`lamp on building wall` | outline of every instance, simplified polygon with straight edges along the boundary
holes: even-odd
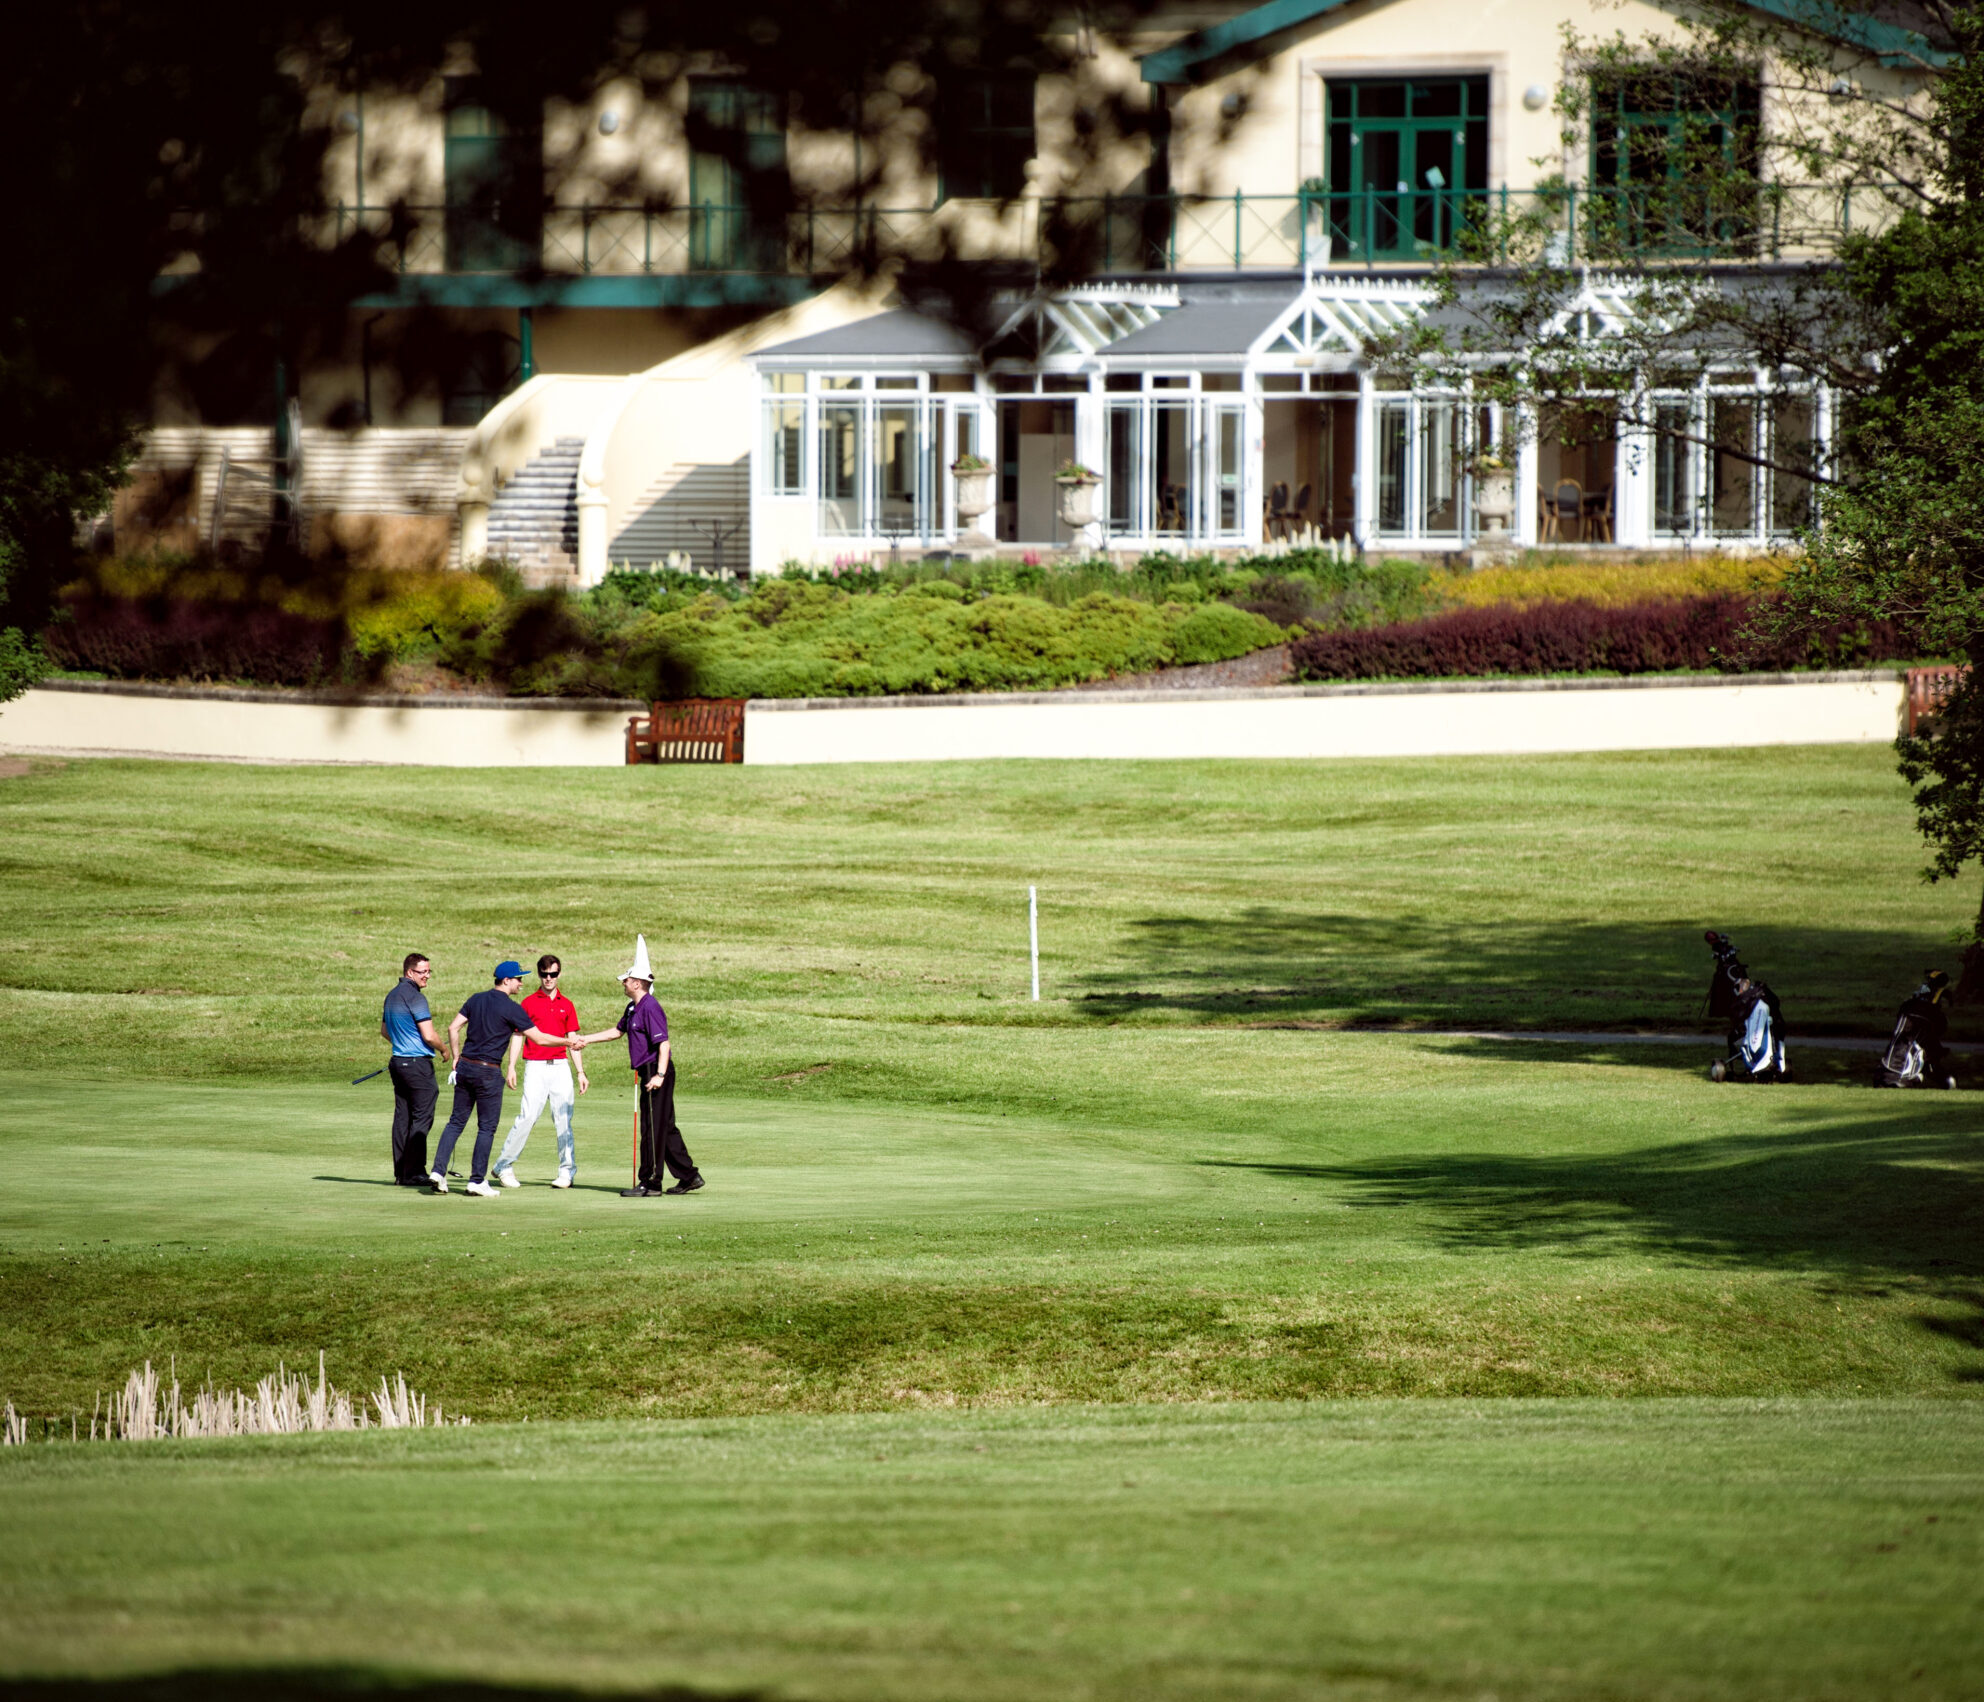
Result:
[[[1525,108],[1532,111],[1542,110],[1549,98],[1548,91],[1544,86],[1533,84],[1525,89],[1522,99]]]

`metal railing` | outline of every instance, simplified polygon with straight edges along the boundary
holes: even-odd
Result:
[[[1758,182],[1541,188],[1306,190],[1284,195],[1064,197],[997,202],[953,201],[926,208],[802,207],[769,218],[742,206],[588,204],[545,208],[529,236],[500,231],[492,213],[440,205],[336,206],[326,234],[341,242],[362,234],[375,240],[380,263],[402,274],[501,269],[490,256],[537,254],[538,267],[557,274],[675,274],[705,272],[817,275],[885,257],[1031,260],[1079,273],[1341,269],[1462,261],[1498,264],[1540,256],[1566,263],[1693,257],[1749,260],[1822,257],[1848,232],[1884,223],[1890,204],[1875,185],[1853,188]]]

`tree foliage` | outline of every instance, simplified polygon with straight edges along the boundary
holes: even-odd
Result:
[[[1423,324],[1371,345],[1376,360],[1504,405],[1507,417],[1566,440],[1623,431],[1637,453],[1661,437],[1684,438],[1815,490],[1803,556],[1754,634],[1763,644],[1888,623],[1917,635],[1926,653],[1966,657],[1973,665],[1933,736],[1901,741],[1936,879],[1984,859],[1984,419],[1984,8],[1927,0],[1909,13],[1919,33],[1903,38],[1866,15],[1815,0],[1789,18],[1728,0],[1704,0],[1658,38],[1565,39],[1571,74],[1558,93],[1565,154],[1593,162],[1583,185],[1551,177],[1532,206],[1483,209],[1437,282],[1442,307]],[[1712,420],[1659,409],[1654,390],[1688,390],[1717,368],[1757,375],[1762,408],[1825,392],[1834,424],[1823,454],[1813,432],[1723,441]],[[1608,92],[1632,81],[1669,91],[1674,115],[1654,171],[1626,160],[1608,189],[1604,150],[1636,147],[1625,124],[1606,140]],[[1752,131],[1736,90],[1748,83],[1769,96],[1769,123]]]
[[[438,102],[446,77],[473,77],[476,100],[521,134],[540,132],[548,104],[585,105],[611,83],[663,98],[690,72],[719,72],[755,88],[794,132],[850,132],[858,140],[828,198],[840,206],[886,205],[905,142],[929,166],[974,145],[971,131],[937,121],[959,75],[1064,69],[1086,56],[1088,36],[1042,0],[781,0],[717,11],[682,1],[567,0],[549,26],[542,6],[506,0],[81,0],[26,8],[13,18],[0,68],[0,124],[19,169],[7,207],[9,264],[0,274],[0,556],[7,623],[38,630],[68,574],[76,517],[102,513],[132,455],[163,379],[235,392],[244,419],[274,419],[278,360],[292,374],[348,336],[350,303],[389,282],[390,241],[327,217],[324,163],[361,91]],[[939,239],[908,254],[884,220],[816,262],[824,274],[914,263],[955,313],[968,320],[1009,276],[960,264]],[[415,388],[439,385],[465,336],[441,316],[409,312],[380,334],[395,344],[374,352]],[[1098,98],[1073,114],[1062,153],[1070,193],[1099,154],[1148,123],[1135,98]],[[753,212],[783,215],[794,193],[784,172],[753,171],[742,132],[695,136],[698,149],[734,152]],[[527,224],[582,164],[549,156],[529,195],[505,206]],[[588,177],[588,195],[655,205],[641,183]],[[1146,0],[1121,0],[1082,13],[1099,29],[1133,20]],[[365,140],[374,180],[391,176],[391,140]],[[1077,231],[1062,245],[1063,270],[1085,263]]]

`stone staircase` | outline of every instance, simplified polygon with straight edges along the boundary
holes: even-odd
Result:
[[[488,522],[488,555],[515,563],[527,585],[538,586],[574,581],[577,573],[577,516],[575,502],[576,476],[585,441],[580,437],[561,437],[527,463],[499,490],[491,504]]]

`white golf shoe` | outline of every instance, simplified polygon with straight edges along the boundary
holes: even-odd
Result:
[[[572,1186],[575,1176],[575,1171],[560,1168],[552,1184],[555,1189],[568,1189]]]
[[[497,1172],[496,1179],[504,1188],[518,1188],[522,1185],[515,1175],[513,1169],[507,1167]]]
[[[437,1193],[445,1194],[449,1191],[447,1178],[444,1172],[434,1171],[429,1173],[428,1179]]]
[[[469,1195],[477,1197],[492,1198],[500,1197],[502,1190],[486,1181],[469,1181],[464,1191]]]

